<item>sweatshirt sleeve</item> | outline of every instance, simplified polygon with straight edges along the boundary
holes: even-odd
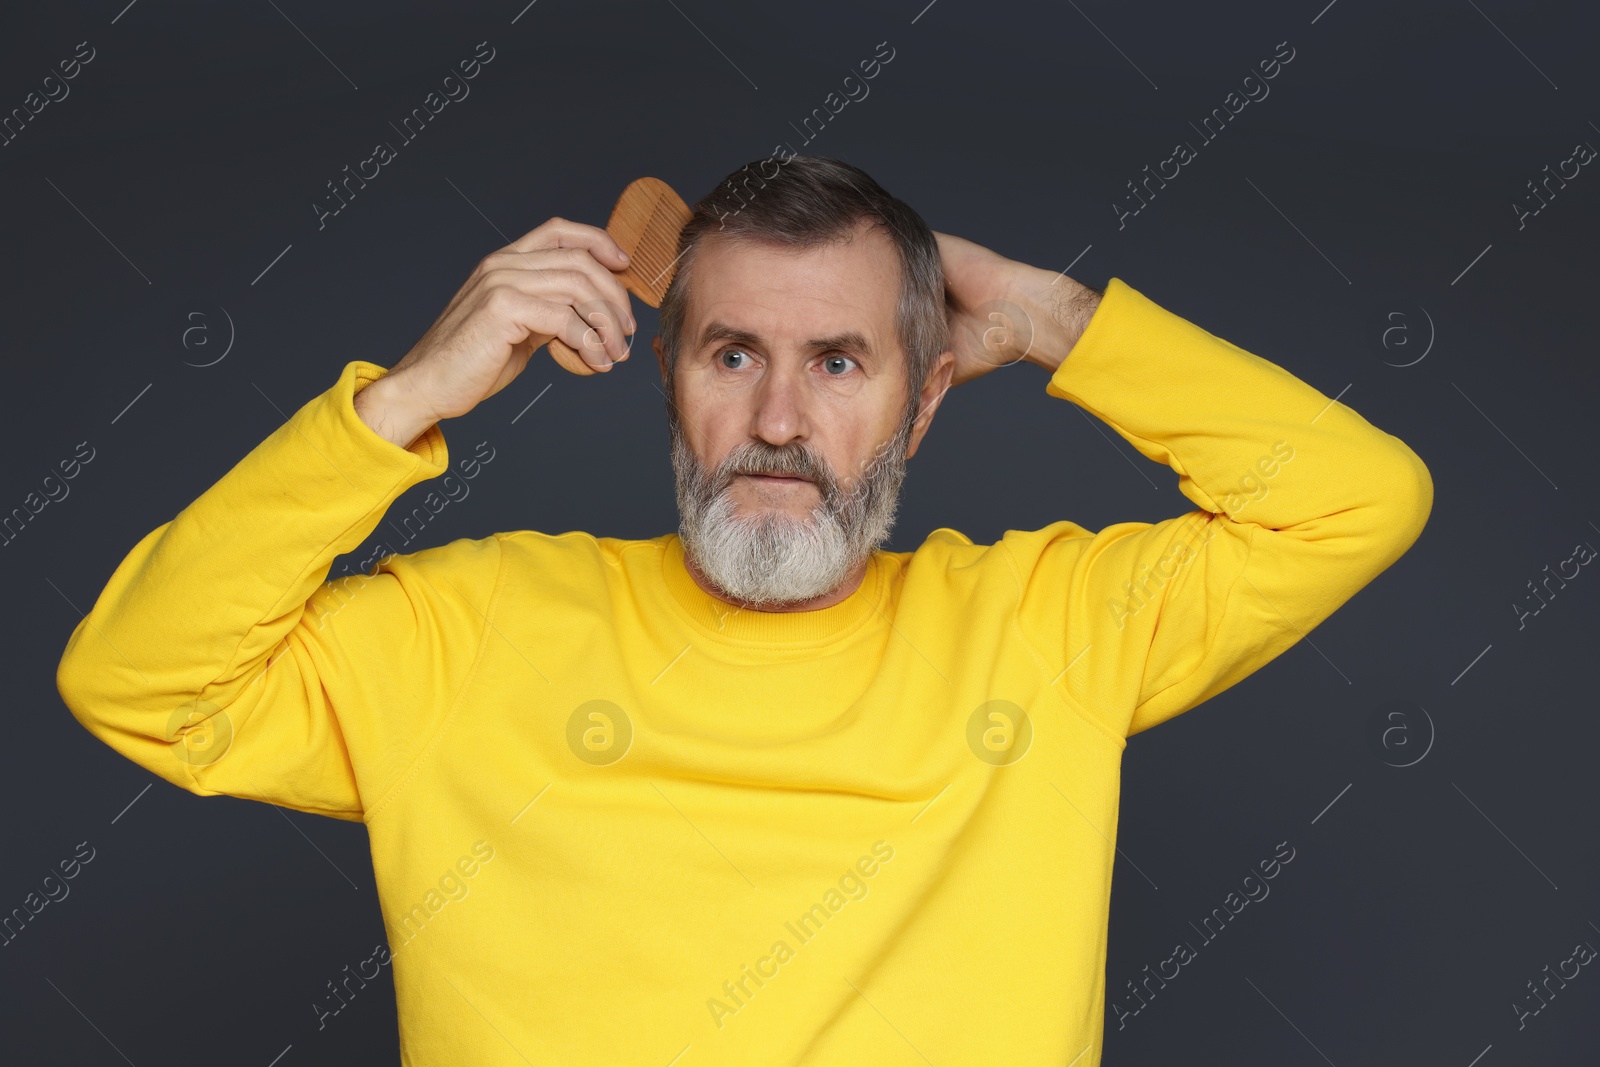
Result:
[[[194,794],[239,796],[351,821],[361,820],[386,798],[442,727],[481,649],[498,581],[499,539],[463,540],[406,555],[391,555],[366,574],[325,581],[333,559],[360,546],[404,490],[447,471],[449,456],[437,424],[404,449],[378,435],[355,413],[353,395],[388,372],[374,363],[351,361],[332,388],[310,401],[174,518],[146,535],[119,564],[90,611],[73,630],[57,670],[57,686],[71,713],[90,733],[134,762]]]
[[[1033,531],[1008,531],[1002,539],[1021,585],[1017,623],[1067,701],[1118,739],[1171,719],[1243,679],[1290,647],[1401,556],[1417,540],[1431,510],[1433,489],[1428,469],[1407,445],[1286,371],[1158,306],[1119,278],[1112,278],[1085,331],[1046,384],[1049,395],[1070,400],[1111,427],[1142,454],[1175,470],[1181,491],[1198,508],[1158,523],[1124,522],[1092,533],[1067,520]]]

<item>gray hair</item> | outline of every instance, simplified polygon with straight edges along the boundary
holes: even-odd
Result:
[[[664,358],[669,420],[676,420],[673,379],[685,318],[696,250],[705,236],[745,239],[805,250],[848,237],[864,218],[891,238],[899,257],[901,288],[897,311],[897,335],[907,359],[908,380],[907,407],[913,410],[931,367],[948,342],[942,261],[934,233],[911,207],[888,193],[863,170],[837,159],[796,154],[784,159],[769,157],[746,164],[726,177],[713,191],[693,206],[693,216],[680,232],[676,273],[659,309],[659,330]]]

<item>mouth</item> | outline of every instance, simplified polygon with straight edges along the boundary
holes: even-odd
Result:
[[[798,476],[788,476],[757,474],[745,474],[740,476],[762,483],[779,484],[810,484],[810,479]]]

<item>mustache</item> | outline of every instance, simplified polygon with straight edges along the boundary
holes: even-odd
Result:
[[[830,488],[834,482],[830,474],[820,462],[801,453],[764,453],[758,452],[724,463],[725,472],[720,481],[724,487],[734,478],[743,475],[765,475],[800,478],[814,483],[824,488]]]

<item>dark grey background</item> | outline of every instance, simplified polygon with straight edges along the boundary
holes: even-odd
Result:
[[[93,740],[61,705],[52,674],[67,637],[121,558],[359,357],[391,366],[419,337],[481,256],[556,214],[601,225],[623,185],[649,173],[691,198],[780,143],[859,164],[940,229],[1097,286],[1117,275],[1171,310],[1279,364],[1415,447],[1436,481],[1433,519],[1412,551],[1294,649],[1210,703],[1129,742],[1110,933],[1108,999],[1187,939],[1199,956],[1124,1028],[1108,1013],[1106,1064],[1593,1064],[1600,1053],[1600,976],[1589,966],[1520,1031],[1512,1004],[1582,941],[1600,946],[1594,654],[1600,580],[1588,567],[1519,632],[1512,603],[1581,541],[1600,547],[1593,454],[1595,244],[1600,175],[1591,164],[1519,231],[1513,203],[1581,141],[1600,146],[1593,6],[1501,0],[1183,4],[927,2],[749,5],[699,0],[316,5],[296,0],[228,5],[117,0],[10,10],[0,28],[0,111],[9,112],[85,39],[97,56],[0,156],[8,461],[0,472],[0,512],[10,512],[85,439],[96,457],[0,554],[6,620],[6,743],[0,770],[0,913],[9,912],[82,840],[96,857],[0,954],[0,1056],[6,1063],[295,1065],[397,1062],[393,995],[387,972],[319,1033],[311,1002],[383,937],[363,827],[171,787]],[[540,353],[514,385],[444,429],[458,457],[488,439],[498,455],[410,549],[517,527],[647,538],[677,527],[659,376],[643,348],[614,374],[578,379]],[[952,391],[910,470],[894,550],[950,525],[980,541],[1069,517],[1089,527],[1186,511],[1174,477],[1072,406],[1044,394],[1045,374],[1025,365]],[[483,40],[497,51],[470,89],[319,232],[311,204]],[[1191,127],[1285,40],[1296,56],[1214,142],[1201,146]],[[1297,857],[1210,945],[1191,928],[1284,840]],[[792,128],[883,40],[896,57],[809,145]],[[1183,139],[1199,156],[1120,230],[1110,205]],[[974,922],[1027,922],[1000,902]],[[644,344],[656,318],[638,304]]]

